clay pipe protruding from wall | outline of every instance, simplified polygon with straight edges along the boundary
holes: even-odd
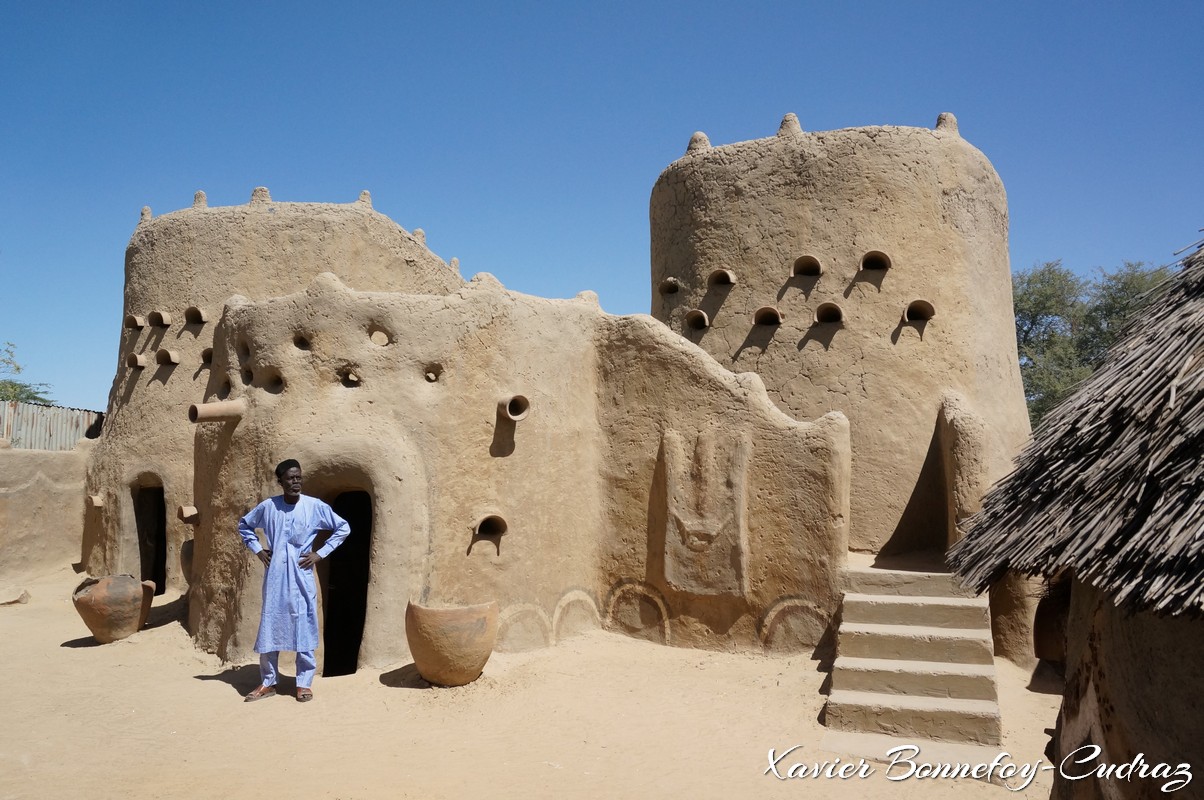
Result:
[[[932,303],[923,299],[916,299],[909,304],[904,312],[903,319],[905,323],[923,322],[932,319],[935,315],[935,310]]]
[[[727,269],[716,269],[709,274],[707,282],[709,286],[731,286],[736,284],[737,280],[734,272]]]
[[[792,268],[792,277],[804,276],[809,277],[817,277],[821,275],[823,271],[822,265],[818,259],[811,255],[804,255],[796,259]]]
[[[758,325],[780,325],[783,320],[783,314],[779,309],[773,306],[765,306],[757,309],[754,313],[754,322]]]
[[[242,397],[234,400],[216,401],[190,405],[188,413],[189,421],[193,423],[220,421],[238,421],[245,415],[247,408],[246,400]]]
[[[668,277],[661,281],[658,287],[658,291],[663,295],[672,294],[678,292],[680,288],[680,283],[678,279],[674,277]]]
[[[141,354],[135,354],[131,353],[127,357],[125,362],[127,367],[131,369],[141,369],[146,367],[148,362],[146,356]]]
[[[141,329],[147,325],[146,317],[130,314],[125,317],[124,324],[126,328],[137,329]]]
[[[208,316],[207,312],[200,308],[195,306],[190,306],[185,311],[185,323],[192,325],[196,325],[203,324],[208,321]]]
[[[172,317],[170,313],[158,311],[153,311],[148,314],[147,319],[150,325],[156,327],[169,327],[172,323]]]
[[[496,514],[487,514],[479,519],[473,524],[472,529],[473,535],[484,537],[500,535],[505,534],[508,529],[508,525],[504,518]]]
[[[528,398],[522,395],[514,395],[510,397],[501,399],[498,405],[500,414],[505,418],[515,422],[525,419],[529,413],[530,407],[530,402]]]
[[[92,508],[102,508],[104,505],[104,501],[103,496],[95,494],[87,495],[87,505]]]
[[[199,511],[195,506],[189,505],[182,505],[178,507],[177,514],[178,518],[185,523],[196,525],[199,521]]]
[[[161,365],[174,364],[179,364],[180,360],[179,351],[162,348],[156,351],[155,357],[156,363]]]
[[[892,264],[891,258],[884,252],[880,250],[872,250],[865,253],[862,258],[859,265],[859,271],[876,271],[883,272],[891,268]]]
[[[818,324],[839,324],[843,323],[843,312],[840,306],[833,302],[823,302],[816,309],[814,317],[814,322]]]
[[[687,327],[696,330],[701,330],[710,327],[710,319],[708,314],[704,311],[700,309],[692,309],[685,314],[685,322]]]

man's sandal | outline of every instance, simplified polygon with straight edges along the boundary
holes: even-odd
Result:
[[[244,696],[244,702],[251,702],[255,701],[276,695],[276,689],[274,685],[270,686],[261,685],[256,688]]]
[[[307,702],[313,700],[313,693],[309,688],[298,687],[296,691],[296,698],[298,702]]]

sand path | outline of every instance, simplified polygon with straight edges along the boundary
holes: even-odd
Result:
[[[68,599],[80,577],[66,569],[20,583],[33,595],[29,604],[0,607],[0,710],[0,798],[245,798],[273,796],[304,798],[617,798],[640,797],[739,798],[783,797],[928,798],[1013,797],[1006,789],[972,780],[886,780],[881,764],[867,779],[777,780],[765,774],[768,750],[802,745],[785,764],[833,758],[819,748],[822,674],[810,658],[730,654],[662,647],[603,632],[580,636],[554,648],[521,654],[494,654],[482,678],[466,687],[445,690],[420,686],[411,664],[315,681],[315,701],[304,705],[285,695],[245,705],[239,696],[258,682],[257,667],[224,665],[214,656],[196,651],[172,611],[171,597],[159,598],[149,628],[121,642],[96,646]],[[1027,690],[1029,673],[999,661],[1006,748],[1018,762],[1038,760],[1061,698]],[[1047,798],[1051,773],[1045,772],[1022,795]]]

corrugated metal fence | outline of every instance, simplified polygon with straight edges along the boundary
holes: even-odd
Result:
[[[98,435],[103,414],[94,411],[11,401],[0,401],[0,438],[8,439],[14,448],[49,450],[70,450],[95,426],[91,436]]]

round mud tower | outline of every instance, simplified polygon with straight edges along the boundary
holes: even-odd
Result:
[[[408,603],[406,611],[406,636],[415,665],[421,676],[430,683],[443,686],[458,686],[467,684],[479,677],[493,650],[498,630],[499,607],[495,600],[485,604],[446,608],[430,608]]]
[[[73,591],[72,598],[74,606],[96,640],[103,644],[126,638],[139,630],[144,624],[150,608],[156,585],[151,581],[140,582],[129,573],[98,578],[87,578]]]

